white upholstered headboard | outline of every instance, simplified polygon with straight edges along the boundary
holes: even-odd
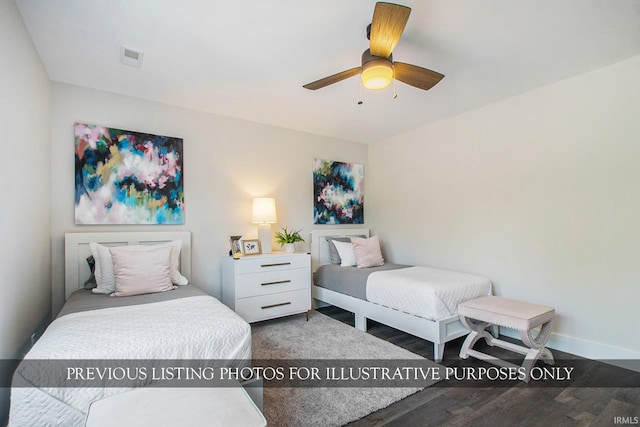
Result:
[[[69,297],[72,292],[83,287],[84,282],[90,277],[90,270],[85,258],[92,254],[88,243],[96,242],[106,246],[141,245],[152,245],[177,240],[182,241],[182,246],[180,264],[180,273],[191,281],[191,232],[185,231],[164,232],[160,231],[151,231],[149,232],[109,232],[87,233],[65,233],[65,299]]]
[[[326,236],[337,237],[362,236],[369,237],[370,232],[368,228],[346,229],[348,228],[334,228],[332,229],[324,229],[312,230],[311,235],[311,255],[312,271],[315,272],[319,266],[330,263],[329,248]]]

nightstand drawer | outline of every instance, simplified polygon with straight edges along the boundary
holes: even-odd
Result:
[[[291,314],[300,313],[311,309],[311,297],[309,288],[295,291],[278,293],[246,298],[241,298],[237,300],[235,310],[240,316],[248,322],[259,321]]]
[[[293,255],[284,255],[282,256],[258,257],[255,258],[245,257],[241,259],[236,268],[237,274],[260,273],[271,271],[300,268],[309,268],[309,256]]]
[[[304,268],[283,270],[268,271],[258,274],[247,274],[239,275],[236,280],[235,290],[237,298],[241,298],[302,289],[308,289],[310,285],[309,269]]]

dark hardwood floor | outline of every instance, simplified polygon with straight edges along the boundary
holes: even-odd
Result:
[[[585,359],[552,349],[557,366],[578,366],[572,373],[573,379],[570,385],[559,385],[558,381],[551,386],[515,381],[497,386],[493,383],[473,382],[467,387],[438,384],[424,389],[400,401],[350,424],[351,427],[376,426],[543,426],[547,427],[566,426],[593,426],[640,425],[640,373],[604,363]],[[387,326],[368,320],[368,333],[433,361],[433,347],[431,343]],[[443,365],[454,367],[484,367],[494,366],[472,358],[461,360],[458,356],[464,337],[446,344]],[[327,307],[317,310],[322,313],[352,326],[354,322],[354,314],[335,307]],[[514,357],[503,350],[495,347],[489,348],[480,342],[474,347],[503,358]],[[547,366],[539,362],[538,366]]]

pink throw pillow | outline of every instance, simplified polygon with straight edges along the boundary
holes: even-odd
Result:
[[[175,289],[171,281],[170,266],[171,248],[167,246],[160,246],[146,251],[134,251],[111,247],[110,252],[112,256],[115,280],[115,292],[110,296],[128,296],[168,291]]]
[[[370,238],[360,238],[356,237],[351,239],[352,244],[356,258],[357,263],[356,264],[358,268],[365,268],[384,265],[384,260],[381,253],[380,244],[378,236],[374,236]]]

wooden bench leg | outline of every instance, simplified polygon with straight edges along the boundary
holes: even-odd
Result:
[[[486,322],[469,319],[464,316],[460,316],[462,324],[472,331],[467,336],[462,346],[460,353],[460,357],[464,359],[468,358],[470,349],[472,349],[475,344],[479,339],[484,338],[488,345],[493,346],[494,344],[494,337],[485,330],[490,324]]]
[[[504,361],[488,354],[473,350],[473,346],[479,339],[484,338],[488,345],[495,346],[525,355],[522,365],[520,367],[524,369],[524,382],[529,382],[531,370],[540,357],[546,364],[554,364],[553,356],[550,350],[545,347],[551,331],[552,319],[542,325],[538,335],[534,338],[530,330],[526,331],[519,331],[523,342],[527,347],[502,340],[494,337],[485,330],[490,324],[485,322],[467,318],[461,315],[461,322],[471,331],[463,343],[460,353],[460,358],[466,359],[470,356],[501,366],[518,368],[518,366],[509,362]]]
[[[531,352],[531,356],[535,355],[535,360],[539,357],[546,363],[552,365],[554,364],[554,359],[550,350],[545,347],[550,335],[552,324],[552,320],[543,324],[538,334],[535,338],[532,335],[531,331],[520,331],[522,341],[531,349],[537,351]]]

